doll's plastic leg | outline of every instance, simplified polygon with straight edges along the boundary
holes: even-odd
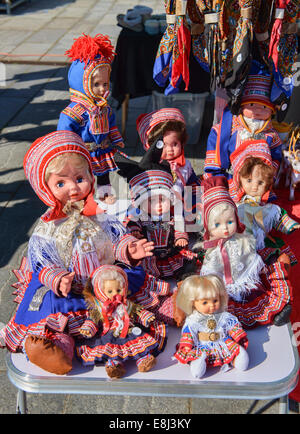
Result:
[[[149,354],[137,360],[136,365],[137,363],[138,371],[141,372],[147,372],[152,369],[152,367],[156,364],[156,360],[154,356]]]
[[[194,360],[190,363],[190,367],[192,376],[196,378],[202,378],[206,371],[206,357],[203,355],[198,358],[199,359]]]
[[[112,360],[110,360],[106,363],[105,368],[106,372],[109,377],[113,379],[117,379],[121,378],[125,375],[125,371],[126,372],[123,364],[119,362]]]
[[[240,350],[238,355],[235,358],[233,362],[234,367],[239,370],[242,371],[243,371],[247,370],[249,363],[249,357],[247,351],[241,346],[240,345]]]

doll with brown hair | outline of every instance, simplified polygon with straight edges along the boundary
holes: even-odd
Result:
[[[14,270],[19,282],[15,284],[17,299],[19,305],[15,315],[0,332],[0,345],[13,352],[24,351],[31,362],[50,372],[64,374],[71,370],[74,345],[74,338],[79,335],[79,330],[87,315],[87,311],[82,294],[85,283],[93,270],[103,264],[112,264],[117,260],[134,265],[144,257],[152,254],[153,245],[146,240],[138,240],[127,233],[120,223],[105,215],[94,200],[94,183],[90,155],[81,138],[75,133],[68,131],[56,131],[36,140],[25,155],[24,162],[25,174],[38,197],[49,207],[39,220],[29,240],[27,258],[23,258],[20,270]]]
[[[231,186],[231,194],[237,203],[238,213],[239,218],[246,227],[247,232],[253,234],[256,240],[256,248],[266,263],[273,262],[283,253],[288,255],[292,265],[297,262],[293,253],[289,247],[278,236],[270,235],[271,230],[285,234],[289,234],[300,228],[300,224],[287,215],[286,211],[274,203],[268,201],[270,193],[272,190],[274,179],[274,171],[271,154],[268,146],[266,142],[262,140],[248,140],[241,145],[231,156],[231,160],[233,169],[233,178]]]
[[[236,317],[227,311],[228,296],[222,279],[215,275],[199,276],[195,275],[189,277],[184,280],[178,292],[176,301],[178,306],[184,311],[187,316],[183,326],[181,338],[174,356],[179,362],[185,364],[189,363],[192,375],[196,378],[200,378],[204,376],[207,368],[226,365],[228,369],[229,364],[242,371],[248,369],[249,357],[246,350],[248,345],[247,335]]]
[[[128,300],[127,295],[128,286],[127,275],[120,267],[112,265],[103,265],[96,269],[87,283],[83,293],[89,312],[89,316],[80,329],[80,333],[86,338],[85,342],[79,341],[76,350],[77,355],[84,365],[92,365],[99,362],[105,363],[107,375],[111,378],[121,378],[125,373],[124,361],[135,360],[139,372],[147,372],[156,364],[156,357],[163,349],[166,343],[166,325],[156,322],[154,314]]]
[[[68,80],[70,88],[70,104],[61,112],[57,129],[73,131],[81,136],[89,150],[92,161],[93,172],[97,179],[97,195],[101,201],[110,204],[116,200],[111,188],[109,176],[110,172],[117,170],[117,166],[114,159],[117,147],[125,148],[123,139],[116,125],[115,115],[108,103],[111,67],[115,53],[109,37],[99,34],[94,37],[83,34],[75,40],[70,49],[65,53],[72,61],[68,74]]]
[[[256,325],[273,323],[277,325],[283,324],[288,321],[291,309],[289,304],[291,296],[291,284],[289,280],[289,261],[286,254],[273,264],[267,266],[256,250],[256,241],[253,235],[245,232],[245,225],[239,220],[236,206],[229,194],[227,181],[225,177],[216,176],[203,181],[203,203],[204,243],[205,255],[202,267],[200,271],[200,275],[215,274],[222,278],[229,296],[228,310],[235,315],[244,326],[251,327]]]

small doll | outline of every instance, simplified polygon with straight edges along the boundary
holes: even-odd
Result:
[[[126,273],[120,267],[112,265],[103,265],[96,269],[91,276],[91,286],[88,282],[84,291],[84,295],[88,308],[89,316],[80,329],[80,334],[87,338],[84,343],[79,342],[76,349],[77,355],[85,366],[104,361],[107,374],[110,378],[121,378],[125,373],[124,362],[134,359],[139,372],[147,372],[156,364],[156,357],[166,344],[166,330],[164,325],[164,343],[157,340],[157,324],[154,314],[133,303],[127,299],[128,282]],[[163,332],[160,325],[159,333]]]
[[[111,191],[109,172],[118,169],[113,157],[117,150],[112,148],[116,146],[124,148],[123,140],[117,128],[114,114],[107,101],[109,90],[111,63],[114,57],[114,50],[108,37],[98,33],[94,38],[84,34],[76,39],[71,48],[66,54],[72,61],[68,75],[71,103],[61,112],[57,130],[69,130],[79,134],[89,150],[91,155],[93,172],[97,178],[98,192],[99,199],[107,203],[113,203],[116,199]]]
[[[186,313],[187,317],[183,326],[181,338],[174,356],[180,363],[186,364],[190,364],[191,373],[195,378],[199,378],[203,377],[208,367],[222,366],[228,368],[231,363],[237,369],[243,371],[248,368],[249,358],[247,351],[248,341],[246,333],[236,317],[227,311],[227,306],[228,296],[222,280],[218,277],[214,275],[199,276],[195,275],[189,277],[184,280],[177,295],[177,305]]]
[[[202,181],[203,193],[203,206],[204,240],[203,246],[206,251],[200,275],[215,274],[223,279],[229,298],[228,310],[236,316],[243,325],[248,327],[256,325],[273,323],[279,325],[288,319],[291,309],[289,305],[291,286],[288,276],[289,261],[285,257],[273,264],[267,266],[256,250],[256,241],[253,235],[245,232],[245,227],[239,220],[236,206],[229,194],[227,181],[225,177],[218,176]]]
[[[185,158],[184,151],[188,139],[185,120],[180,110],[176,108],[164,108],[150,113],[140,115],[136,122],[139,135],[144,148],[148,157],[145,156],[144,161],[153,161],[165,163],[170,169],[173,177],[174,191],[179,193],[179,197],[183,198],[187,209],[193,210],[196,205],[196,201],[197,187],[201,186],[189,160]],[[185,188],[189,185],[190,189]]]
[[[38,196],[49,208],[40,218],[29,240],[27,258],[22,259],[21,269],[14,271],[19,281],[16,285],[17,301],[19,305],[16,313],[6,326],[0,331],[0,345],[13,352],[24,351],[31,362],[48,371],[58,374],[66,374],[72,367],[72,360],[75,337],[79,335],[79,330],[87,315],[87,311],[82,294],[84,286],[92,271],[103,264],[112,264],[117,260],[134,265],[145,256],[151,255],[152,245],[145,240],[138,240],[125,233],[124,227],[118,222],[108,218],[101,210],[94,200],[94,182],[90,155],[81,138],[75,133],[68,131],[56,131],[36,140],[25,155],[24,162],[25,175]]]
[[[232,115],[228,107],[224,109],[223,115],[219,124],[213,126],[208,138],[206,156],[204,168],[205,178],[212,176],[219,175],[226,176],[230,185],[232,177],[232,171],[230,157],[233,152],[246,140],[251,139],[262,139],[266,141],[270,149],[273,167],[278,170],[282,156],[281,151],[282,142],[277,132],[272,124],[271,117],[276,110],[270,99],[271,76],[263,74],[263,71],[256,71],[256,74],[250,74],[241,99],[240,115]]]
[[[274,169],[272,165],[272,157],[268,146],[266,142],[262,140],[246,140],[231,156],[233,171],[233,178],[230,191],[231,195],[237,203],[239,220],[246,226],[246,231],[254,235],[256,239],[256,247],[259,253],[267,263],[283,253],[288,254],[292,265],[297,262],[289,246],[285,246],[282,239],[268,235],[272,229],[287,234],[291,233],[300,228],[300,224],[288,216],[287,212],[276,204],[268,202],[268,198],[272,189],[274,178]]]
[[[182,228],[182,222],[179,216],[175,215],[174,210],[176,211],[176,197],[173,191],[173,180],[170,174],[161,170],[147,170],[133,177],[129,182],[130,195],[134,206],[128,210],[127,218],[125,223],[131,234],[138,238],[144,238],[154,243],[153,256],[142,261],[142,265],[146,272],[156,277],[164,278],[179,277],[181,273],[185,273],[189,263],[193,268],[196,255],[188,251],[188,234]]]

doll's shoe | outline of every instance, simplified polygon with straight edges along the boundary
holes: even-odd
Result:
[[[25,351],[27,356],[32,363],[38,366],[46,371],[59,375],[63,375],[69,372],[72,368],[72,359],[57,345],[49,339],[37,336],[30,335],[26,339],[24,346]]]
[[[192,376],[196,378],[200,378],[203,377],[206,371],[206,358],[203,356],[202,356],[195,360],[194,360],[190,363],[190,367]]]
[[[152,354],[151,356],[144,359],[140,362],[138,364],[138,371],[141,372],[147,372],[152,369],[155,365],[156,364],[156,360],[154,356]]]
[[[123,365],[122,364],[119,364],[115,365],[106,365],[105,368],[107,374],[110,378],[114,379],[118,379],[123,377],[124,376],[126,371]]]
[[[240,346],[240,350],[238,355],[237,355],[232,363],[233,366],[237,369],[241,371],[243,371],[247,370],[249,363],[249,357],[247,352],[244,348]]]
[[[288,323],[290,319],[290,315],[292,310],[292,308],[290,304],[287,304],[282,310],[281,312],[276,315],[275,316],[273,320],[273,324],[277,326],[281,326],[286,324]]]

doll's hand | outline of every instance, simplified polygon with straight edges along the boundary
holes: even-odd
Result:
[[[62,295],[62,296],[66,297],[70,291],[72,282],[75,275],[75,272],[72,272],[67,275],[63,276],[60,281],[59,290],[59,291]]]
[[[300,228],[300,224],[297,224],[293,226],[293,229],[296,230]]]
[[[92,332],[88,329],[83,328],[79,330],[80,334],[87,338],[93,337],[92,336]]]
[[[118,145],[117,146],[121,148],[125,148],[125,146],[124,142],[120,142],[116,144]]]
[[[139,231],[137,230],[135,230],[131,232],[131,236],[132,234],[135,238],[139,239],[143,239],[144,238],[143,234]]]
[[[186,239],[180,238],[182,239],[178,239],[175,243],[175,246],[182,247],[186,247],[188,245],[188,241]]]
[[[154,255],[152,251],[154,247],[154,243],[153,242],[149,242],[144,238],[138,241],[133,241],[128,244],[128,251],[129,259],[136,260],[140,260],[146,257]]]

